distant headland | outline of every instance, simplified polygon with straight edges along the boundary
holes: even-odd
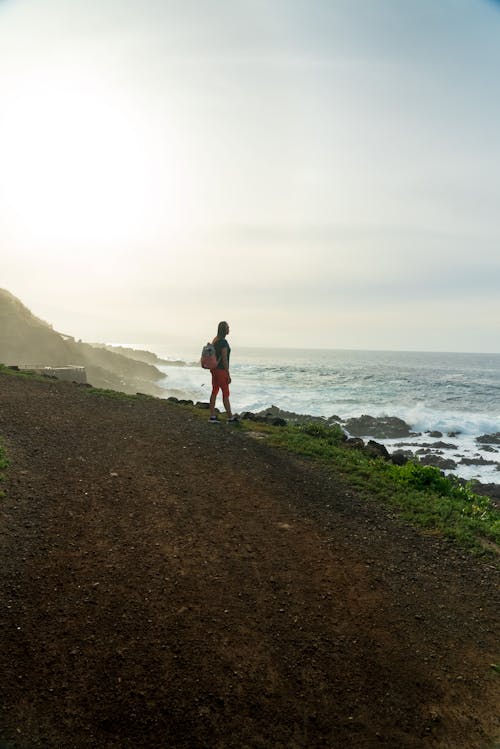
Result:
[[[9,366],[31,367],[35,369],[49,368],[51,375],[70,369],[77,371],[78,378],[82,377],[80,368],[84,368],[86,381],[96,387],[117,390],[131,394],[142,392],[149,395],[160,396],[164,391],[159,383],[167,376],[156,365],[167,364],[153,353],[120,346],[114,347],[104,344],[82,342],[71,336],[55,331],[51,325],[37,317],[16,297],[6,289],[0,289],[0,362]]]

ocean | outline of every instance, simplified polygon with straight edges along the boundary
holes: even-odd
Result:
[[[500,474],[496,462],[500,463],[500,446],[493,446],[494,452],[485,450],[475,440],[479,435],[500,432],[500,354],[443,353],[245,348],[232,344],[231,363],[231,401],[234,412],[260,411],[273,405],[288,411],[326,417],[337,415],[343,420],[364,414],[375,416],[396,416],[407,422],[420,437],[401,440],[380,440],[392,451],[400,441],[416,443],[411,449],[434,441],[424,432],[437,431],[443,433],[443,441],[456,447],[443,450],[443,457],[452,458],[458,464],[452,472],[466,479],[476,479],[486,483],[500,483]],[[166,344],[134,346],[151,350],[166,360],[182,360],[187,365],[161,367],[167,376],[164,395],[207,401],[210,393],[210,374],[199,366],[200,351]],[[476,459],[495,461],[494,465],[460,465],[461,458]],[[451,440],[448,433],[458,433]]]

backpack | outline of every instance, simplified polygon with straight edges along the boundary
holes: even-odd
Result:
[[[211,370],[216,369],[219,362],[216,352],[215,346],[211,343],[207,343],[202,350],[200,362],[202,368]]]

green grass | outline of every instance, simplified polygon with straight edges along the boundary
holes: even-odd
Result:
[[[110,389],[98,388],[89,385],[82,388],[82,391],[91,395],[98,395],[103,396],[117,400],[131,400],[139,398],[153,398],[156,396],[150,396],[142,393],[136,394],[129,394],[119,391]],[[57,378],[40,374],[32,370],[13,370],[0,363],[0,374],[4,374],[11,376],[19,377],[45,383],[57,381],[62,382],[64,381]]]
[[[30,370],[14,370],[8,367],[3,364],[0,364],[0,373],[5,375],[31,379],[37,381],[46,383],[52,379],[41,375],[34,371]]]
[[[454,476],[444,477],[437,468],[422,465],[417,462],[410,462],[403,466],[397,466],[380,458],[373,458],[360,451],[344,445],[340,427],[329,427],[312,423],[301,426],[275,427],[245,421],[243,428],[260,431],[270,444],[276,445],[318,462],[339,477],[365,499],[374,499],[397,510],[404,519],[430,532],[438,533],[478,553],[496,553],[500,544],[500,513],[489,498],[475,494],[468,485],[464,485]]]
[[[123,392],[110,389],[97,388],[92,386],[81,389],[86,393],[91,396],[104,396],[104,397],[116,400],[136,400],[140,398],[147,398],[151,397],[140,394],[128,394]]]
[[[325,467],[368,501],[374,500],[396,509],[404,519],[432,533],[438,533],[478,553],[491,554],[500,552],[500,513],[489,498],[474,494],[469,485],[464,485],[452,476],[444,477],[438,469],[413,462],[398,467],[380,458],[373,458],[359,450],[344,446],[342,430],[337,426],[330,427],[313,422],[299,426],[275,427],[260,422],[242,421],[241,429],[260,433],[269,443],[310,459]],[[88,387],[81,390],[91,396],[103,396],[113,399],[132,401],[149,396],[127,394],[117,391]],[[15,372],[0,364],[0,373],[21,377],[28,377],[47,382],[47,378],[24,371]],[[179,406],[190,410],[202,419],[206,419],[206,412],[193,407]],[[0,471],[7,466],[5,455],[0,444]]]

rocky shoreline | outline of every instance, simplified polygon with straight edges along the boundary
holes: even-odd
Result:
[[[296,425],[313,422],[328,426],[336,425],[341,427],[345,435],[345,445],[354,449],[358,449],[373,457],[380,457],[397,465],[403,465],[410,460],[417,460],[423,465],[435,467],[449,475],[461,465],[494,466],[499,473],[499,481],[486,483],[478,480],[471,480],[472,488],[476,493],[490,497],[500,508],[500,432],[481,435],[474,439],[478,449],[492,457],[486,458],[478,452],[474,457],[462,457],[458,461],[446,454],[454,451],[454,456],[459,448],[455,442],[450,441],[459,436],[459,432],[451,432],[445,435],[441,431],[416,432],[403,420],[397,417],[363,415],[343,420],[337,414],[327,418],[283,410],[273,405],[259,412],[246,411],[240,414],[240,418],[281,427],[291,424]],[[167,400],[180,404],[191,405],[204,409],[208,409],[208,403],[176,398],[172,396]],[[376,440],[395,440],[401,440],[390,445],[393,450],[389,451],[385,443]],[[430,441],[418,442],[413,440],[424,437]]]
[[[365,501],[339,474],[248,437],[236,426],[214,428],[188,408],[173,407],[163,399],[114,397],[66,382],[0,374],[0,433],[9,458],[0,506],[3,533],[0,548],[0,607],[2,695],[0,702],[0,746],[12,749],[122,749],[218,747],[224,749],[279,747],[318,749],[333,745],[347,749],[481,748],[496,736],[495,714],[500,685],[490,664],[496,664],[498,612],[495,607],[498,577],[491,557],[476,557],[440,536],[420,533],[379,501]]]

